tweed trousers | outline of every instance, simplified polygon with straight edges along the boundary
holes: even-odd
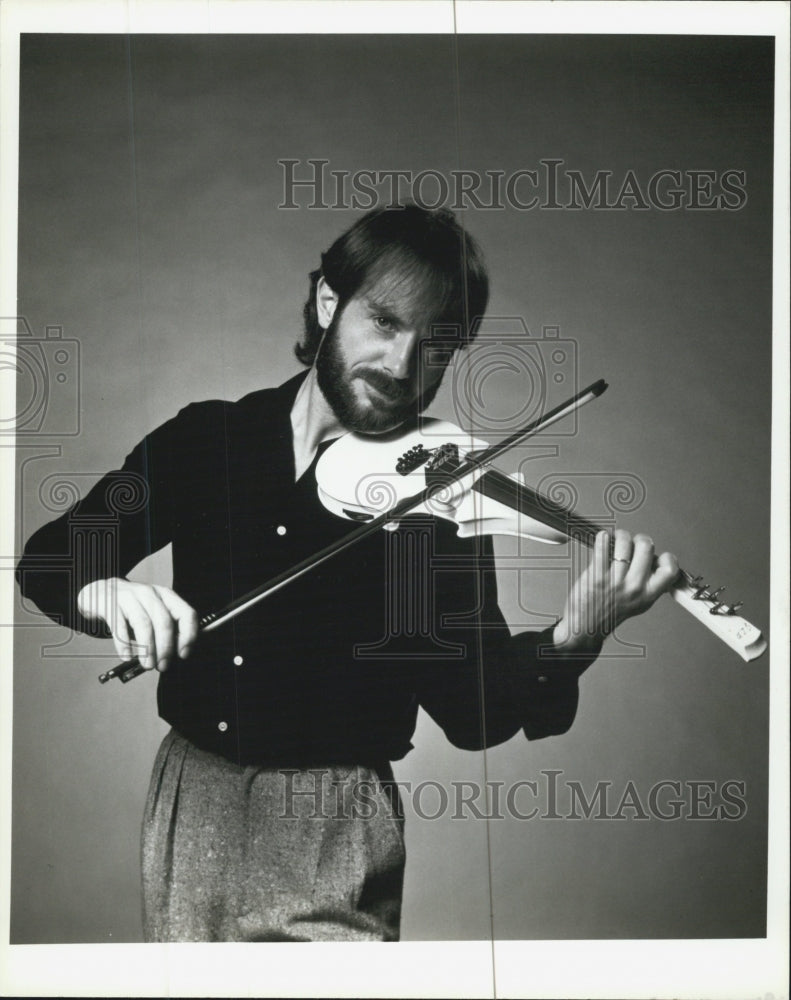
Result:
[[[200,750],[173,729],[162,741],[154,766],[144,815],[141,846],[144,932],[146,941],[343,941],[398,940],[405,856],[403,819],[389,764],[377,766],[349,765],[303,769],[236,766],[225,758]]]

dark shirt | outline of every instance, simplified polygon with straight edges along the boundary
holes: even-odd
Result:
[[[511,636],[498,606],[491,540],[459,539],[454,525],[441,519],[409,518],[394,532],[376,532],[227,623],[200,637],[187,661],[175,659],[158,680],[159,715],[198,746],[240,763],[319,764],[401,759],[408,751],[420,704],[458,747],[477,749],[507,740],[522,728],[529,739],[564,732],[572,723],[577,707],[577,678],[589,662],[551,657],[551,630]],[[108,474],[76,506],[32,535],[16,573],[22,592],[49,616],[74,630],[108,636],[103,623],[84,619],[75,608],[78,591],[91,580],[125,575],[147,555],[172,542],[173,589],[200,613],[216,610],[357,527],[325,510],[317,496],[314,464],[296,483],[290,411],[304,373],[278,388],[252,393],[238,402],[210,401],[190,405],[149,435],[130,453],[121,470]]]

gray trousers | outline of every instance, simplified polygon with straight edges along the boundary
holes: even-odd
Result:
[[[197,748],[173,730],[163,740],[155,762],[143,821],[142,840],[143,916],[146,941],[333,941],[398,939],[405,858],[403,822],[389,767],[341,766],[303,770],[239,766]]]

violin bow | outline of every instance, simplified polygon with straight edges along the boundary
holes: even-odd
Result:
[[[199,621],[199,632],[210,632],[229,621],[351,546],[431,500],[435,495],[484,468],[501,455],[529,437],[539,433],[598,397],[609,387],[603,379],[599,379],[567,400],[496,444],[467,454],[459,466],[443,474],[440,481],[429,483],[424,489],[399,501],[394,507],[362,524],[346,535],[226,605],[222,609],[205,614]],[[103,684],[115,678],[127,683],[146,671],[136,657],[119,664],[98,676],[98,681]]]

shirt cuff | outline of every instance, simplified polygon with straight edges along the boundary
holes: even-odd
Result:
[[[524,707],[523,733],[530,740],[565,733],[571,727],[577,711],[579,695],[578,678],[597,657],[590,654],[560,654],[552,641],[554,625],[540,632],[526,632],[512,638],[516,660],[521,661],[520,684],[521,703]]]

